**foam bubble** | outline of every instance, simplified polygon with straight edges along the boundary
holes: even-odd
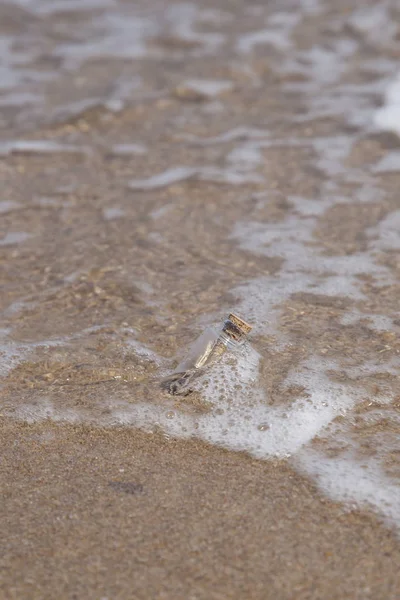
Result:
[[[279,12],[271,16],[268,22],[269,27],[256,31],[245,34],[239,37],[236,47],[239,53],[251,53],[255,47],[259,45],[265,45],[270,46],[279,51],[288,51],[292,46],[290,38],[293,30],[301,18],[299,13]]]
[[[374,117],[374,122],[377,127],[384,130],[392,131],[400,136],[400,75],[397,75],[396,77],[388,86],[385,93],[384,103],[382,107],[375,112]]]
[[[193,79],[182,82],[176,89],[175,92],[179,97],[183,97],[203,99],[211,99],[220,96],[220,95],[232,90],[233,84],[231,81],[223,80]]]
[[[395,462],[393,471],[390,475],[390,455],[397,455],[400,450],[400,439],[398,432],[400,421],[399,414],[391,408],[391,404],[388,398],[385,406],[384,402],[379,409],[372,408],[366,415],[358,416],[358,427],[363,422],[366,427],[359,438],[351,421],[338,422],[325,431],[321,439],[336,448],[335,455],[331,457],[322,450],[318,451],[312,447],[305,447],[297,455],[295,463],[301,470],[314,478],[321,489],[334,499],[352,505],[369,507],[379,512],[390,525],[400,525],[400,487]],[[392,428],[387,431],[380,430],[379,423],[385,420],[391,420]]]
[[[1,239],[0,240],[0,246],[8,246],[22,243],[32,237],[30,233],[24,232],[9,232]]]
[[[393,483],[391,479],[385,476],[380,469],[370,464],[366,468],[354,457],[350,455],[343,458],[323,458],[320,453],[308,449],[300,453],[296,461],[297,466],[304,472],[313,477],[322,491],[335,500],[358,507],[358,506],[369,507],[383,515],[388,524],[392,525],[400,522],[400,486]]]
[[[17,210],[22,207],[21,206],[21,205],[13,201],[0,201],[0,214],[6,214],[15,210]]]
[[[111,154],[115,156],[125,156],[138,155],[142,155],[147,153],[147,148],[143,144],[135,143],[126,143],[124,144],[117,144],[112,146],[111,150]]]
[[[185,181],[193,177],[197,174],[197,169],[183,166],[176,167],[173,167],[159,174],[152,176],[147,179],[137,180],[132,180],[129,184],[129,188],[133,190],[144,191],[149,191],[155,189],[163,188],[182,181]]]
[[[108,221],[122,218],[125,214],[125,211],[119,207],[111,207],[103,209],[103,215],[104,219]]]
[[[173,167],[161,173],[142,180],[132,180],[129,184],[129,189],[140,191],[149,191],[169,186],[184,181],[191,179],[219,183],[227,183],[233,185],[240,185],[246,183],[259,183],[263,181],[262,177],[256,174],[250,173],[241,173],[232,169],[224,169],[211,166],[197,167],[189,167],[180,166]]]
[[[367,230],[367,233],[371,238],[370,246],[374,249],[382,251],[393,251],[400,250],[400,210],[392,212],[379,223],[376,227],[372,227]]]
[[[6,156],[12,154],[51,154],[56,153],[79,154],[87,154],[91,152],[90,148],[83,146],[56,142],[52,140],[17,140],[13,141],[0,142],[0,156]]]
[[[184,139],[198,145],[213,145],[222,143],[226,143],[238,140],[261,139],[269,138],[270,134],[268,131],[260,128],[242,127],[236,127],[220,134],[216,136],[202,138],[188,134],[181,136]]]
[[[374,168],[374,172],[379,173],[383,173],[400,172],[400,152],[392,152],[388,152],[378,163]]]

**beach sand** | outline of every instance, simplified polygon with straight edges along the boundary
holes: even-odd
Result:
[[[69,6],[37,0],[23,6],[14,2],[0,6],[0,34],[5,41],[4,76],[1,83],[0,202],[0,394],[0,597],[6,599],[323,600],[393,600],[400,597],[399,377],[399,152],[393,87],[400,50],[398,3],[342,1],[257,3],[196,0],[196,4],[110,1]],[[219,323],[232,309],[253,324],[250,355],[226,363],[188,397],[170,397],[159,386],[204,327]]]
[[[351,511],[320,497],[313,485],[295,473],[283,462],[256,461],[241,453],[231,453],[196,442],[167,441],[160,436],[129,430],[100,430],[51,424],[21,425],[6,423],[1,426],[1,519],[2,523],[1,594],[3,598],[163,598],[336,599],[397,598],[400,582],[398,569],[400,548],[398,540],[372,516]]]

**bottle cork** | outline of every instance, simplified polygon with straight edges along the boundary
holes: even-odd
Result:
[[[244,339],[253,327],[243,320],[243,319],[232,313],[230,313],[227,320],[224,323],[223,328],[223,332],[231,338],[234,342],[240,342],[244,340]]]

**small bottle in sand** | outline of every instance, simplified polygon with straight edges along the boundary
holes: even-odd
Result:
[[[211,327],[206,329],[203,333],[194,343],[184,361],[179,364],[177,368],[170,376],[163,380],[162,387],[167,390],[170,394],[180,394],[184,395],[190,393],[190,383],[197,377],[203,373],[206,369],[219,360],[226,351],[234,350],[244,342],[246,337],[253,327],[239,317],[231,313],[225,321],[220,329],[216,329]]]

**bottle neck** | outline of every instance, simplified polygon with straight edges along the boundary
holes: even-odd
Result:
[[[222,343],[228,347],[235,347],[242,344],[245,339],[245,335],[231,320],[227,319],[224,323],[220,334],[219,339]]]

